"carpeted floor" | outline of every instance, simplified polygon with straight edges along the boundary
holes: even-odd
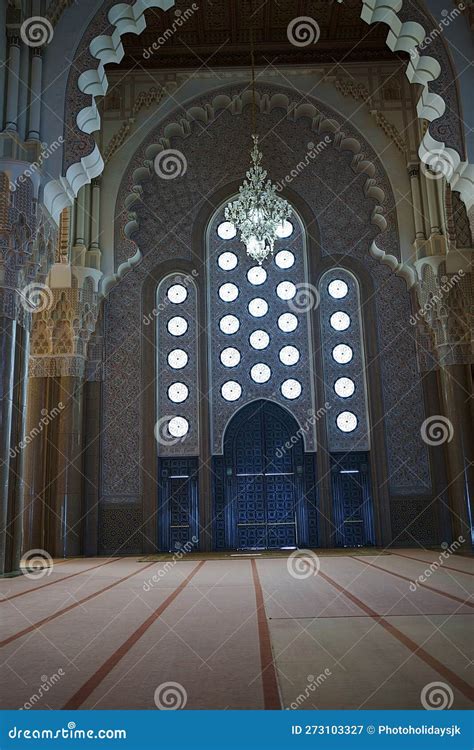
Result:
[[[107,559],[75,559],[57,562],[39,578],[34,571],[24,576],[0,580],[0,641],[2,661],[1,703],[3,708],[150,709],[180,707],[189,709],[376,708],[420,708],[440,697],[454,708],[472,708],[473,623],[473,559],[453,555],[438,568],[439,551],[409,549],[381,555],[376,550],[312,557],[306,564],[295,564],[288,555],[141,561],[137,558]]]

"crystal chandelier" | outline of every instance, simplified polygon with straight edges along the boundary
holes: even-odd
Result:
[[[224,212],[226,220],[232,222],[240,233],[240,239],[246,245],[247,253],[256,261],[261,264],[269,254],[273,253],[277,230],[290,215],[291,210],[287,201],[276,195],[276,187],[270,180],[266,181],[267,173],[261,165],[263,155],[258,146],[258,135],[253,134],[252,138],[254,143],[251,153],[252,165],[246,173],[246,178],[239,189],[239,198],[227,205]]]
[[[253,147],[251,151],[251,167],[246,173],[246,178],[239,189],[239,198],[227,205],[224,212],[225,218],[232,223],[240,234],[241,241],[246,245],[247,253],[261,265],[267,256],[273,253],[274,245],[278,229],[291,214],[291,210],[287,201],[276,195],[276,187],[270,180],[266,180],[268,174],[261,165],[263,155],[258,146],[258,135],[256,135],[256,104],[253,26],[250,26],[250,49],[252,80],[252,131]]]

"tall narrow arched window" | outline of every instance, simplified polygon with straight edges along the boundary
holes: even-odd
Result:
[[[155,436],[159,461],[160,505],[160,548],[174,550],[197,538],[197,480],[199,445],[198,360],[197,342],[198,320],[197,290],[191,275],[171,274],[162,279],[157,289],[156,304],[157,336],[157,372],[156,385],[157,419],[155,427]]]
[[[343,268],[334,268],[324,274],[320,282],[320,317],[325,400],[330,406],[327,417],[328,448],[331,455],[333,514],[335,525],[335,541],[337,545],[354,547],[374,543],[369,463],[370,442],[365,353],[359,284],[353,274]]]

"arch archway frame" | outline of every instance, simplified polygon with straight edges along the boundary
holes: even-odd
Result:
[[[399,14],[403,6],[403,0],[363,0],[361,18],[369,25],[379,22],[384,23],[390,28],[385,42],[391,51],[408,53],[410,58],[405,72],[409,82],[420,86],[420,93],[417,104],[418,117],[430,123],[442,116],[446,109],[446,103],[440,95],[429,90],[429,83],[437,79],[441,72],[440,63],[432,56],[420,54],[418,49],[428,33],[422,25],[414,21],[402,21]],[[115,28],[112,33],[95,36],[90,44],[90,53],[98,62],[96,67],[85,70],[79,77],[77,84],[82,93],[91,97],[91,104],[78,111],[76,123],[79,130],[89,135],[101,128],[101,121],[96,99],[107,94],[108,82],[105,68],[108,64],[119,63],[124,57],[122,38],[125,33],[141,34],[146,28],[145,11],[151,8],[159,8],[165,11],[174,6],[174,0],[137,0],[132,4],[118,3],[111,8],[108,14],[109,23]],[[69,166],[65,174],[48,182],[44,189],[44,205],[58,224],[63,209],[72,203],[80,188],[102,173],[105,166],[98,146],[94,145],[90,153]],[[432,136],[428,128],[419,146],[419,156],[422,161],[429,162],[431,154],[436,153],[436,170],[442,172],[453,190],[458,191],[468,211],[474,204],[474,165],[462,160],[458,152]]]
[[[355,176],[362,174],[365,178],[363,188],[364,196],[374,202],[369,222],[378,229],[378,236],[388,228],[384,212],[385,191],[376,177],[377,171],[376,164],[367,157],[363,144],[354,133],[347,134],[335,118],[323,115],[312,102],[295,105],[282,88],[272,95],[256,93],[256,104],[261,114],[269,114],[275,109],[286,111],[286,117],[294,122],[304,118],[311,121],[310,129],[318,138],[330,137],[329,147],[345,155]],[[146,147],[143,161],[132,171],[132,188],[124,200],[128,215],[128,221],[124,229],[126,236],[130,241],[139,230],[138,208],[141,202],[144,186],[154,175],[154,160],[162,151],[171,148],[173,137],[188,138],[192,131],[190,125],[194,121],[205,127],[211,124],[225,111],[233,115],[242,115],[244,109],[252,104],[252,92],[245,89],[238,94],[225,91],[219,92],[207,103],[201,106],[190,104],[184,118],[180,112],[178,119],[170,121],[162,127],[162,135]],[[375,237],[368,246],[368,251],[373,258],[388,266],[392,272],[403,278],[409,289],[416,283],[416,273],[412,265],[383,250],[379,241]],[[102,290],[104,296],[132,268],[142,260],[142,253],[136,245],[136,253],[118,266],[117,271],[103,279]]]

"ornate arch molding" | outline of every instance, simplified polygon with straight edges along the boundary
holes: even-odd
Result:
[[[151,179],[154,173],[154,159],[162,151],[171,147],[171,138],[176,137],[188,138],[192,133],[191,122],[199,122],[204,128],[216,120],[224,110],[233,115],[241,115],[246,107],[252,104],[252,92],[245,90],[237,94],[220,93],[207,103],[190,106],[184,115],[180,113],[179,118],[164,125],[160,139],[146,146],[138,167],[133,170],[131,177],[131,189],[125,198],[124,203],[128,213],[128,221],[124,228],[124,233],[136,250],[135,254],[126,261],[120,264],[115,274],[106,278],[103,283],[103,290],[106,294],[117,280],[142,259],[141,249],[132,244],[132,237],[139,229],[139,219],[137,209],[141,202],[144,183]],[[257,106],[261,114],[269,114],[275,109],[283,109],[286,113],[286,119],[296,122],[303,118],[310,119],[310,130],[322,138],[326,135],[330,136],[330,147],[342,153],[348,151],[351,171],[356,175],[365,175],[363,190],[365,197],[374,202],[370,218],[371,223],[382,233],[387,229],[387,221],[384,215],[385,191],[375,177],[377,170],[375,164],[364,153],[363,146],[353,133],[348,134],[341,127],[337,120],[324,115],[311,103],[295,105],[285,93],[279,92],[272,95],[256,91]],[[416,283],[415,269],[400,261],[395,255],[384,252],[374,238],[368,248],[372,257],[389,266],[391,270],[404,279],[409,289]]]
[[[89,135],[100,128],[100,116],[95,98],[106,95],[108,86],[105,65],[122,61],[124,54],[121,38],[125,33],[141,34],[146,27],[145,11],[150,8],[159,8],[165,11],[174,5],[174,0],[137,0],[129,4],[124,3],[112,4],[108,12],[101,11],[104,26],[109,23],[110,33],[94,35],[89,45],[89,54],[84,56],[94,66],[87,69],[77,77],[77,88],[83,105],[77,113],[74,125],[83,133]],[[427,55],[420,55],[417,48],[428,34],[421,22],[401,19],[404,14],[403,0],[363,0],[361,18],[368,24],[379,22],[385,23],[390,29],[385,43],[393,51],[403,51],[410,54],[410,61],[407,65],[406,75],[410,82],[421,86],[417,107],[418,116],[430,123],[442,117],[447,107],[442,88],[439,94],[429,90],[428,84],[438,81],[441,73],[441,64],[434,58]],[[85,143],[91,150],[70,163],[64,165],[65,174],[58,179],[48,182],[44,191],[45,206],[58,223],[61,212],[76,196],[80,188],[102,173],[104,162],[97,146],[92,138]],[[474,205],[474,166],[462,160],[462,146],[457,144],[457,149],[447,146],[445,142],[438,140],[428,127],[419,148],[419,153],[421,160],[434,150],[441,153],[442,163],[437,162],[452,188],[459,192],[468,210]],[[422,21],[426,17],[411,7],[407,13],[418,15]],[[90,96],[90,103],[84,103]]]

